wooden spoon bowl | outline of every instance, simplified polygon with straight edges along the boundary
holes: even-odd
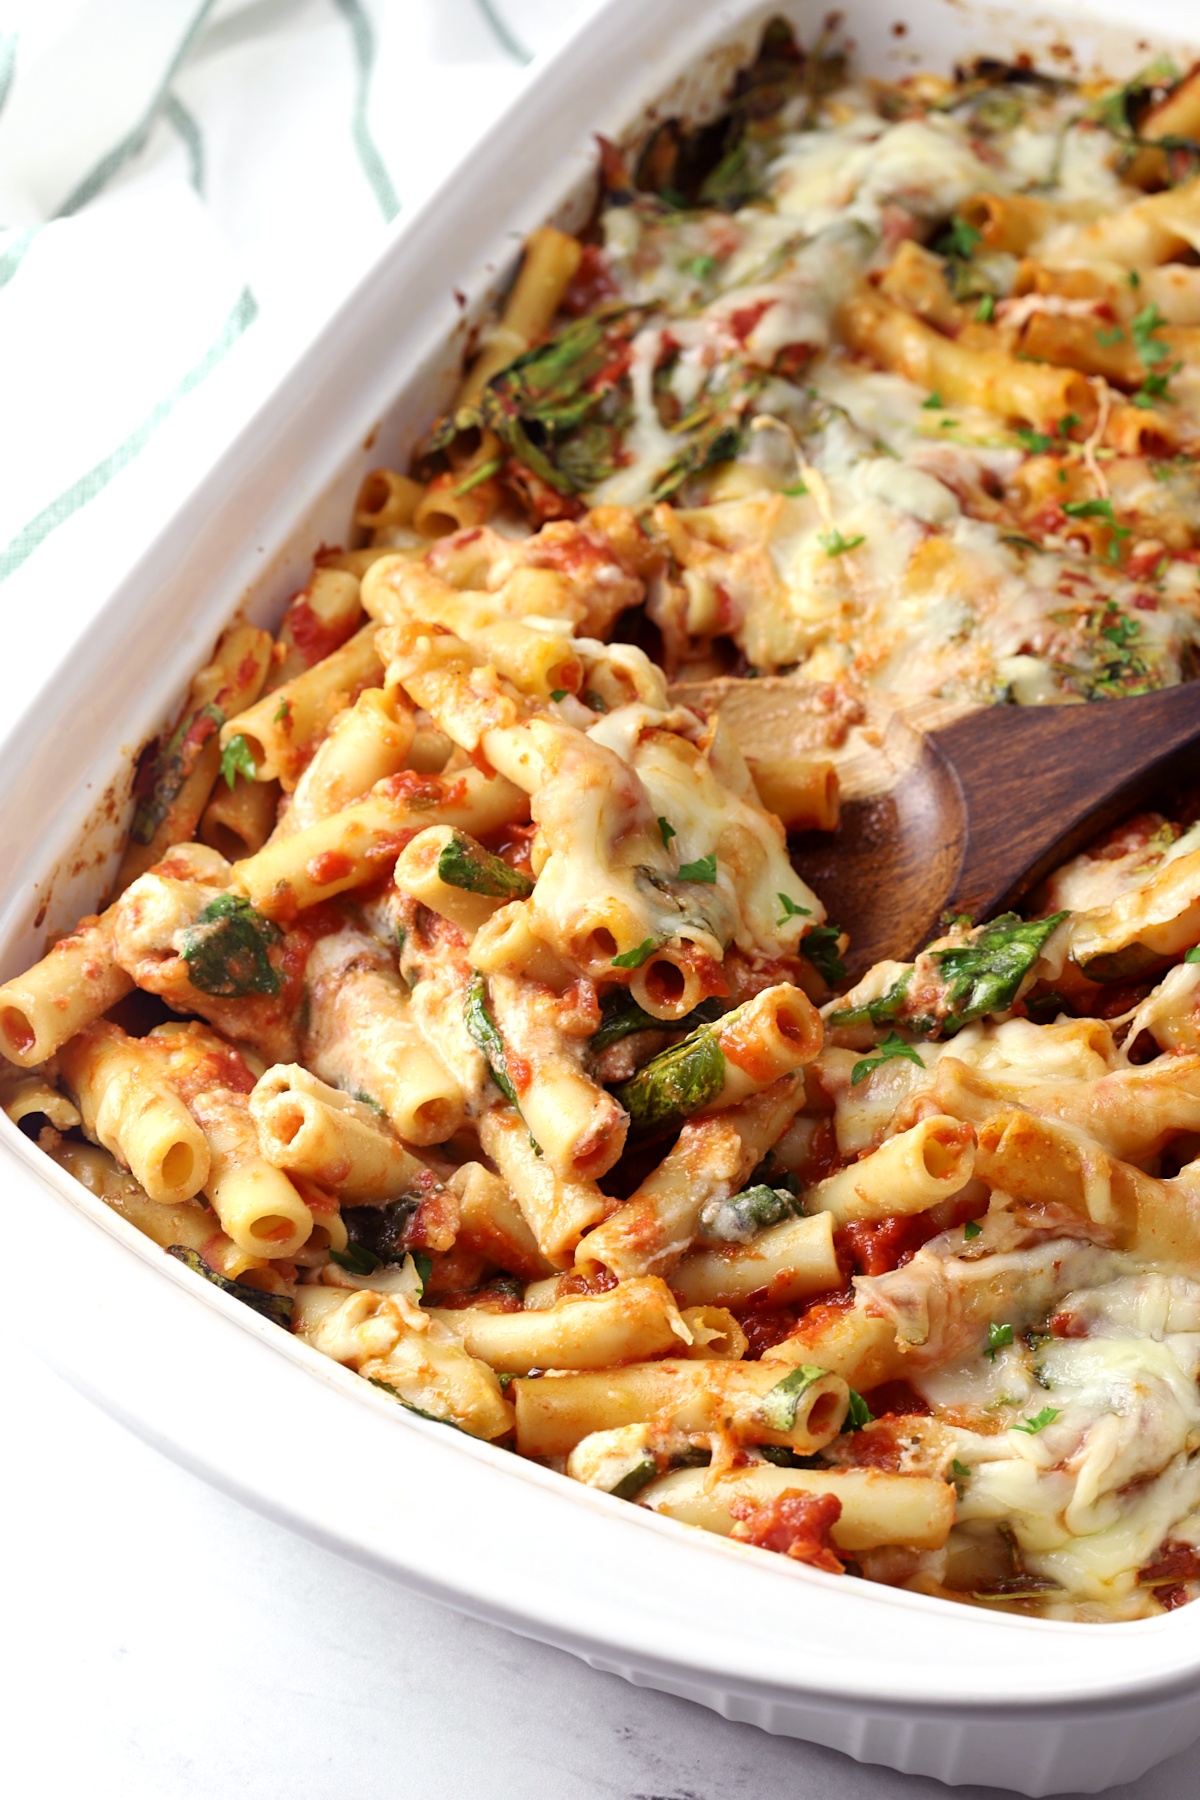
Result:
[[[852,940],[845,964],[852,981],[882,958],[908,959],[936,933],[943,913],[967,912],[978,921],[1015,904],[1058,864],[1078,852],[1089,839],[1176,782],[1200,778],[1200,681],[1135,698],[1084,705],[970,707],[863,696],[863,717],[830,742],[829,689],[784,677],[678,685],[672,693],[682,703],[721,713],[750,762],[786,755],[831,758],[838,769],[843,801],[837,830],[805,833],[790,840],[793,862]]]

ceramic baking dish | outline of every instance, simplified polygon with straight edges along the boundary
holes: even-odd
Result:
[[[1096,1790],[1130,1779],[1200,1734],[1200,1604],[1148,1622],[1099,1626],[1025,1620],[811,1571],[655,1516],[409,1413],[181,1268],[53,1165],[0,1116],[10,1240],[37,1246],[8,1295],[31,1342],[72,1381],[164,1451],[271,1516],[422,1591],[570,1651],[603,1668],[766,1728],[949,1782],[984,1782],[1034,1794]],[[48,687],[12,727],[0,756],[0,973],[10,974],[40,954],[46,933],[94,906],[115,863],[134,751],[167,719],[222,626],[239,607],[271,622],[320,543],[341,541],[360,474],[370,465],[402,458],[450,390],[466,332],[535,223],[580,223],[592,201],[593,131],[622,138],[663,112],[710,107],[770,12],[784,12],[811,43],[825,5],[762,0],[611,0],[558,55],[534,69],[519,98],[427,206],[402,226],[326,330],[109,600]],[[949,0],[850,0],[843,13],[862,68],[892,74],[984,52],[1128,75],[1161,46],[1187,58],[1183,0],[1093,0],[1085,7],[981,6]]]

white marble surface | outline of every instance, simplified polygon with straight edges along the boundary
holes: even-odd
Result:
[[[738,1800],[907,1800],[945,1791],[936,1783],[855,1764],[839,1755],[732,1724],[687,1702],[633,1688],[568,1656],[444,1610],[275,1526],[177,1468],[96,1410],[13,1342],[0,1345],[5,1373],[6,1450],[0,1487],[4,1636],[10,1655],[0,1706],[7,1793],[17,1800],[347,1800]],[[1193,1800],[1200,1788],[1200,1746],[1112,1795],[1128,1800]],[[998,1789],[961,1790],[984,1800]]]

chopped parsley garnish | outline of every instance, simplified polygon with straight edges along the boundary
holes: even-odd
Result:
[[[1125,341],[1125,333],[1119,325],[1109,328],[1098,330],[1094,333],[1097,344],[1102,347],[1111,347]]]
[[[783,909],[782,914],[776,922],[777,928],[781,927],[794,917],[811,917],[811,909],[797,903],[783,892],[778,892],[777,897]]]
[[[1137,621],[1120,612],[1109,616],[1111,620],[1101,628],[1101,635],[1119,648],[1123,648],[1133,639],[1139,635],[1140,627]]]
[[[939,393],[935,390],[930,392],[926,398],[921,404],[923,409],[932,410],[944,410],[944,403]]]
[[[850,551],[865,542],[865,535],[861,534],[846,538],[835,528],[829,532],[818,534],[818,540],[827,555],[831,557],[838,556]]]
[[[1092,499],[1081,501],[1068,501],[1063,503],[1062,510],[1069,516],[1079,518],[1102,518],[1112,522],[1114,517],[1111,501],[1107,499]]]
[[[1168,383],[1183,365],[1180,359],[1162,374],[1148,373],[1139,388],[1131,397],[1133,404],[1143,409],[1151,409],[1157,400],[1172,400]]]
[[[1136,269],[1129,271],[1127,278],[1128,286],[1135,289],[1141,286],[1141,279],[1140,274]]]
[[[1083,501],[1067,501],[1062,504],[1063,513],[1075,518],[1100,518],[1110,523],[1112,530],[1112,535],[1105,554],[1107,560],[1115,565],[1120,561],[1120,548],[1122,541],[1131,535],[1131,528],[1122,526],[1116,523],[1111,501],[1107,499],[1094,499]]]
[[[1058,421],[1057,430],[1059,436],[1064,438],[1068,437],[1071,430],[1079,426],[1082,422],[1080,416],[1072,412],[1065,415]]]
[[[802,479],[792,484],[783,488],[782,492],[787,497],[800,497],[808,495],[809,490],[806,484]]]
[[[1022,427],[1016,429],[1015,434],[1026,449],[1032,454],[1046,454],[1054,447],[1054,440],[1046,434],[1027,428]]]
[[[970,258],[982,240],[982,233],[955,214],[948,229],[934,245],[935,252],[945,257]]]
[[[716,257],[709,254],[702,254],[691,257],[681,265],[682,272],[689,274],[702,281],[709,279],[717,271],[718,263]]]
[[[955,1458],[950,1465],[950,1469],[953,1475],[959,1480],[964,1480],[969,1479],[971,1472],[970,1468],[963,1464],[959,1459]]]
[[[969,1220],[964,1224],[963,1231],[963,1237],[968,1241],[972,1240],[982,1234],[982,1227],[977,1220]]]
[[[841,936],[841,928],[835,924],[813,926],[801,941],[801,950],[815,969],[830,986],[843,978],[846,971],[838,947]]]
[[[984,322],[991,322],[994,316],[995,308],[995,296],[991,294],[985,294],[980,298],[975,315],[977,321]]]
[[[678,870],[678,879],[713,885],[717,878],[717,860],[715,852],[708,855],[692,862],[681,864]]]
[[[252,781],[256,778],[257,766],[245,736],[239,732],[231,739],[222,752],[220,774],[225,780],[228,787],[232,789],[239,774]]]
[[[1013,1343],[1013,1328],[1011,1324],[998,1324],[994,1322],[989,1322],[988,1329],[988,1341],[986,1353],[993,1362],[997,1353],[1002,1348],[1009,1346]]]
[[[276,724],[285,723],[290,719],[291,707],[289,701],[285,698],[280,703],[276,711],[273,716],[272,722]]]
[[[905,1058],[923,1069],[923,1060],[914,1047],[906,1043],[896,1032],[892,1030],[877,1048],[875,1053],[856,1062],[851,1073],[851,1086],[857,1085],[866,1078],[877,1068],[887,1061],[898,1058]]]
[[[664,816],[659,816],[657,821],[664,848],[668,848],[672,839],[677,835],[676,830]]]
[[[1051,1406],[1046,1406],[1033,1416],[1015,1423],[1012,1428],[1032,1436],[1039,1433],[1059,1416],[1059,1410]]]
[[[632,949],[612,958],[612,966],[622,968],[640,968],[659,946],[660,940],[654,937],[648,937]]]
[[[563,689],[557,689],[551,691],[550,697],[553,702],[558,703],[567,697],[567,690]]]
[[[1130,324],[1130,331],[1136,352],[1143,365],[1149,369],[1162,362],[1170,353],[1168,345],[1154,335],[1166,322],[1155,303],[1150,303],[1135,315]]]
[[[1185,954],[1184,962],[1192,964],[1200,963],[1200,945],[1191,947]]]

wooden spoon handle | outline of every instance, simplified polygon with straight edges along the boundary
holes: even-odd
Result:
[[[1153,792],[1200,766],[1200,681],[1144,696],[1077,706],[1034,708],[994,707],[971,714],[931,734],[931,740],[955,776],[961,792],[966,825],[963,854],[949,905],[980,920],[1016,902],[1052,869]]]

